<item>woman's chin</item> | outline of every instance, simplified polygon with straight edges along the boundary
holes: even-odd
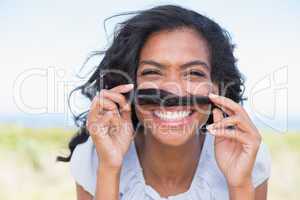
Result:
[[[161,143],[165,145],[174,146],[179,146],[184,144],[191,138],[192,134],[190,133],[185,133],[180,129],[174,130],[176,129],[169,129],[161,131],[163,130],[155,132],[156,133],[152,136]]]

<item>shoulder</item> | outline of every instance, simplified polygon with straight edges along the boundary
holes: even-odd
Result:
[[[70,162],[70,168],[71,174],[77,184],[90,194],[94,196],[96,191],[97,171],[99,165],[99,161],[94,144],[90,136],[87,141],[81,144],[77,145],[73,152]],[[135,155],[135,150],[134,143],[132,143],[126,155],[125,156],[123,165],[121,170],[120,185],[120,196],[126,190],[133,185],[135,181],[141,180],[137,172],[139,169]]]
[[[214,142],[215,136],[208,133],[205,140],[205,144],[203,148],[203,154],[201,155],[201,159],[202,163],[200,165],[200,170],[198,170],[197,176],[201,177],[201,182],[205,182],[214,198],[212,199],[228,199],[223,197],[228,197],[228,191],[226,179],[221,171],[218,166],[215,157],[214,146]],[[255,188],[259,186],[270,177],[271,169],[271,159],[270,154],[267,147],[264,143],[261,143],[257,155],[252,173],[252,181]],[[196,190],[200,191],[202,189],[198,186],[197,186]],[[197,185],[200,185],[198,182]]]
[[[98,165],[98,159],[94,144],[91,138],[92,137],[89,137],[86,142],[77,145],[73,152],[70,162],[70,171],[77,184],[79,185],[86,191],[93,195],[94,195],[95,192],[97,171]]]
[[[262,142],[260,145],[256,158],[254,166],[252,173],[252,181],[254,186],[257,187],[269,178],[271,174],[271,157],[267,145]],[[208,138],[208,145],[206,145],[206,149],[207,155],[205,158],[205,163],[207,166],[208,174],[212,174],[210,178],[211,182],[220,182],[225,183],[225,178],[224,178],[222,173],[219,169],[216,162],[214,151],[214,139],[215,137],[209,134],[207,134]]]

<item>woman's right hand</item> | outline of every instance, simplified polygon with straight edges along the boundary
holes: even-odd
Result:
[[[87,129],[96,147],[97,154],[101,164],[99,165],[109,168],[116,169],[120,169],[122,165],[124,156],[128,150],[134,136],[134,132],[131,118],[131,107],[130,102],[127,102],[125,96],[120,93],[126,93],[133,89],[133,84],[126,84],[117,86],[108,90],[104,89],[101,90],[100,93],[93,98],[90,110],[87,119]],[[117,106],[118,103],[119,109]]]

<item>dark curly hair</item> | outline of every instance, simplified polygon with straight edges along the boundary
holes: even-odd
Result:
[[[176,5],[162,5],[145,10],[119,14],[108,18],[104,22],[109,19],[116,16],[133,14],[134,16],[118,24],[115,29],[111,46],[106,51],[100,52],[95,52],[94,55],[104,54],[104,57],[93,73],[89,78],[86,83],[74,89],[70,95],[76,90],[80,90],[82,94],[92,100],[96,93],[102,89],[99,77],[104,70],[117,70],[126,73],[136,84],[136,72],[138,67],[139,55],[142,47],[147,39],[152,33],[165,30],[173,30],[181,28],[191,28],[200,34],[208,42],[210,53],[210,63],[212,67],[211,72],[212,81],[218,85],[222,95],[227,97],[240,104],[243,100],[244,86],[244,81],[241,74],[237,68],[236,64],[236,60],[233,54],[234,46],[231,42],[231,39],[227,31],[222,28],[215,22],[207,17],[196,12]],[[73,151],[77,145],[86,141],[89,136],[85,125],[88,111],[76,116],[74,115],[75,125],[80,128],[74,137],[69,142],[70,155],[67,157],[57,157],[57,161],[63,161],[68,162],[71,158]],[[125,84],[129,82],[123,77],[113,73],[107,73],[103,79],[105,88],[111,88],[121,84]],[[132,119],[134,128],[138,126],[138,122],[133,105],[132,110]],[[207,124],[212,123],[212,117],[210,114]]]

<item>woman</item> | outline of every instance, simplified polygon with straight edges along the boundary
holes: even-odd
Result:
[[[243,92],[243,80],[236,66],[236,61],[233,54],[233,46],[227,33],[216,23],[210,19],[193,11],[177,6],[165,5],[138,12],[135,16],[121,23],[112,43],[97,69],[84,86],[80,86],[81,92],[92,100],[89,112],[79,116],[75,121],[82,120],[80,131],[70,142],[71,156],[58,159],[71,162],[71,170],[76,182],[77,200],[138,199],[195,199],[265,200],[267,195],[267,182],[270,175],[270,166],[269,155],[261,140],[261,135],[241,105]],[[207,105],[189,106],[160,107],[153,105],[137,105],[124,96],[137,88],[156,88],[166,90],[180,96],[193,95],[208,96],[214,105],[214,109]]]

